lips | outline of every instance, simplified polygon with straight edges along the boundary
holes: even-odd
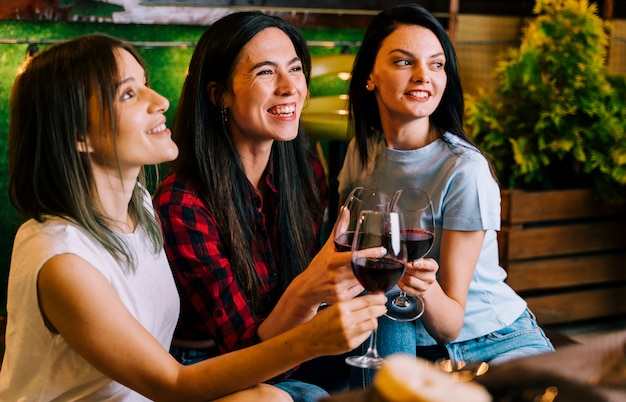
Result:
[[[293,105],[282,105],[273,107],[267,110],[270,114],[276,115],[278,116],[289,117],[293,116],[296,110],[296,106],[292,104]]]
[[[420,90],[416,90],[418,91],[412,91],[408,92],[408,95],[418,98],[425,99],[429,97],[430,95],[430,93],[426,91]]]
[[[149,132],[146,133],[151,134],[157,134],[162,132],[166,130],[167,128],[165,123],[163,123],[159,125],[147,131]]]

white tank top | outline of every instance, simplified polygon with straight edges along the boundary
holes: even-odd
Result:
[[[63,219],[53,218],[43,223],[31,220],[21,226],[16,236],[10,269],[7,303],[8,322],[6,352],[0,374],[0,401],[12,402],[27,401],[147,401],[144,397],[100,373],[85,360],[59,335],[51,333],[44,324],[38,306],[36,282],[38,273],[44,263],[55,255],[66,253],[76,254],[90,263],[107,278],[127,308],[137,319],[165,348],[169,348],[179,312],[179,298],[164,251],[155,254],[147,236],[143,230],[137,230],[134,234],[122,235],[134,252],[136,259],[136,272],[130,272],[122,266],[96,241],[83,230]]]

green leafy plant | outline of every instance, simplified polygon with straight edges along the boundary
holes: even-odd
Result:
[[[503,188],[534,190],[594,187],[598,198],[613,202],[624,202],[626,198],[626,78],[608,73],[606,60],[610,25],[597,16],[597,5],[586,0],[537,0],[533,12],[538,15],[524,30],[520,47],[505,54],[495,70],[497,85],[493,93],[482,92],[466,98],[466,123],[469,136],[491,156]]]

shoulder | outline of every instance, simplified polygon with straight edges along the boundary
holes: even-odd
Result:
[[[205,201],[200,195],[194,182],[176,174],[174,174],[165,178],[158,186],[153,197],[153,203],[156,214],[160,222],[162,231],[166,234],[171,231],[180,232],[186,232],[194,228],[199,231],[206,230],[217,226],[216,218]]]
[[[379,154],[386,152],[387,148],[384,139],[382,135],[377,134],[367,139],[366,145],[369,162],[376,160]],[[346,152],[346,161],[360,169],[361,163],[359,144],[356,138],[352,138],[348,144]]]
[[[442,140],[449,146],[451,159],[453,159],[459,169],[470,169],[474,170],[477,169],[489,171],[489,162],[479,149],[474,145],[457,136],[446,131]]]
[[[46,242],[52,244],[60,243],[61,244],[66,243],[71,240],[82,240],[88,237],[83,229],[65,219],[57,217],[46,217],[42,223],[32,219],[26,222],[20,227],[16,235],[16,240],[34,242]]]
[[[16,235],[13,256],[16,264],[24,266],[24,264],[39,267],[47,260],[56,255],[63,254],[75,254],[83,257],[101,255],[104,251],[101,245],[83,229],[62,218],[51,217],[42,222],[30,220],[21,226]]]
[[[202,202],[197,188],[193,183],[193,182],[178,174],[171,174],[158,184],[158,185],[153,196],[153,205],[158,209],[170,205],[196,205]]]

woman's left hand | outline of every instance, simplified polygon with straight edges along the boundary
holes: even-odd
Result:
[[[437,272],[439,268],[437,261],[431,258],[420,258],[420,259],[409,262],[407,264],[405,273],[398,283],[398,286],[410,295],[419,295],[427,291],[437,280]]]

